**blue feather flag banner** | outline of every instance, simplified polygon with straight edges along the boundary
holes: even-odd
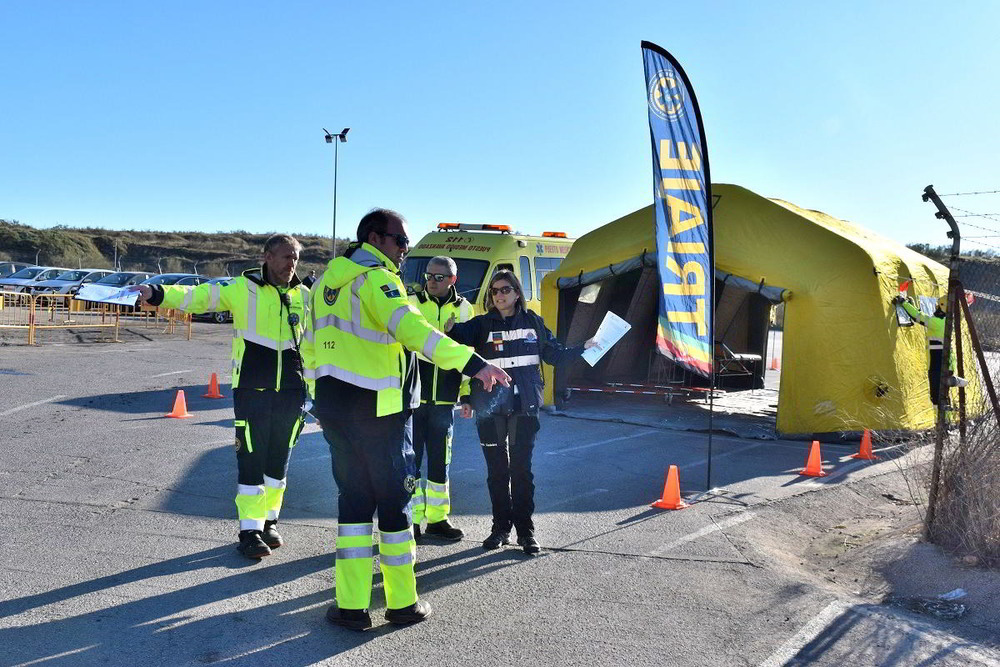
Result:
[[[703,123],[697,101],[687,76],[674,58],[658,45],[643,41],[642,45],[652,149],[655,201],[655,234],[661,289],[656,338],[658,351],[678,365],[709,378],[713,371],[714,262],[711,208],[711,184]]]

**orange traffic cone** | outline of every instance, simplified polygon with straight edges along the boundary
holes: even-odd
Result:
[[[663,509],[676,510],[685,508],[689,505],[683,501],[680,496],[679,485],[679,475],[677,465],[670,465],[668,471],[661,499],[654,502],[650,506]]]
[[[178,390],[176,396],[172,412],[164,416],[171,418],[177,418],[181,419],[194,417],[187,411],[185,395],[183,390]]]
[[[770,370],[779,370],[780,366],[779,361],[777,357],[772,357],[771,363],[770,366]]]
[[[828,475],[822,469],[822,463],[820,449],[820,444],[818,440],[813,440],[810,449],[805,468],[799,474],[805,476],[820,477]]]
[[[866,428],[863,433],[860,446],[859,452],[851,456],[851,458],[866,460],[877,460],[878,457],[873,454],[870,430]]]
[[[220,392],[218,383],[217,374],[213,372],[211,378],[208,392],[202,396],[205,398],[220,399],[225,397]]]

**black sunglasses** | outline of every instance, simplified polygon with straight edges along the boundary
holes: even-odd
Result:
[[[383,233],[380,232],[379,234],[384,237],[390,237],[394,239],[396,243],[399,247],[409,247],[410,241],[408,237],[404,234],[390,233],[387,232]]]
[[[453,275],[449,274],[428,273],[424,273],[425,281],[430,281],[432,280],[439,283],[445,281]]]
[[[490,288],[490,293],[493,295],[502,294],[506,295],[511,293],[515,289],[511,286],[507,285],[502,287],[496,288]]]

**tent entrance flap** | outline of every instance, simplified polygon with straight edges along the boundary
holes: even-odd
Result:
[[[558,279],[559,295],[558,336],[572,344],[579,344],[594,333],[607,312],[613,312],[630,323],[632,328],[593,368],[581,361],[556,370],[555,393],[557,401],[573,390],[616,387],[626,394],[663,394],[672,387],[708,388],[708,380],[685,371],[657,352],[655,342],[660,283],[655,266],[655,254],[645,253],[639,257],[575,276]],[[788,297],[787,291],[780,288],[760,285],[740,277],[716,270],[716,387],[729,390],[763,387],[764,359],[772,305]]]

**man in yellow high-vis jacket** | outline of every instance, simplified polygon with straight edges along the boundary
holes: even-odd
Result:
[[[299,348],[307,317],[308,292],[295,275],[301,245],[292,235],[273,235],[265,242],[262,266],[245,272],[226,285],[205,283],[196,287],[140,285],[134,287],[148,304],[193,313],[230,310],[233,318],[232,370],[238,473],[236,502],[240,526],[238,550],[247,558],[257,559],[271,554],[271,550],[282,546],[283,540],[276,528],[284,494],[290,450],[295,444],[304,423],[304,407],[309,392],[303,373]]]
[[[330,622],[359,631],[371,628],[370,607],[375,549],[373,515],[379,514],[379,560],[386,600],[386,620],[399,625],[422,621],[431,614],[430,605],[417,597],[414,569],[416,551],[409,506],[415,486],[411,415],[420,398],[419,377],[414,349],[442,368],[458,370],[492,388],[495,382],[509,383],[509,375],[435,329],[408,300],[397,269],[409,245],[404,218],[395,212],[376,208],[361,218],[355,243],[340,257],[335,257],[311,290],[309,316],[302,350],[308,377],[315,381],[315,411],[330,447],[334,477],[339,490],[335,572],[336,600],[325,614]]]
[[[422,357],[419,361],[421,393],[420,407],[413,412],[413,442],[418,480],[412,503],[414,534],[419,539],[421,522],[426,518],[427,524],[425,534],[456,542],[464,536],[464,532],[449,521],[451,507],[448,469],[450,464],[455,405],[463,395],[467,396],[469,392],[468,380],[458,371],[442,369]],[[459,270],[454,260],[446,256],[437,256],[429,260],[424,275],[425,282],[422,289],[410,296],[410,301],[433,326],[442,330],[450,319],[456,322],[466,322],[474,315],[472,304],[455,290]],[[427,475],[421,478],[422,461],[425,451],[427,460]]]
[[[940,401],[941,377],[944,353],[944,341],[946,325],[946,314],[948,303],[948,296],[942,296],[938,298],[935,310],[931,316],[925,313],[901,295],[897,295],[893,300],[893,305],[901,305],[908,315],[915,321],[925,327],[925,331],[929,358],[928,379],[930,400],[935,407]],[[946,373],[945,382],[947,386],[967,386],[967,381],[963,378],[954,375],[955,363],[955,355],[949,355],[949,369]],[[945,398],[946,404],[949,399]]]

